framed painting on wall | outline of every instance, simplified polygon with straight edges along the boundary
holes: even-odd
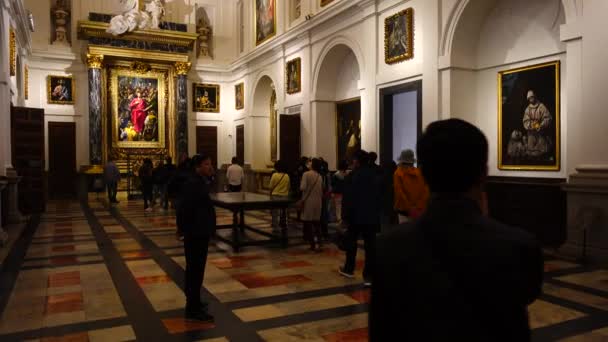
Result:
[[[138,71],[120,67],[111,69],[109,86],[111,103],[112,146],[119,148],[165,148],[165,125],[167,78],[167,73],[159,70]]]
[[[320,6],[323,7],[334,1],[335,0],[320,0]]]
[[[193,105],[194,111],[202,112],[206,112],[219,113],[220,109],[220,86],[216,84],[207,84],[193,83]]]
[[[286,67],[286,85],[287,93],[290,94],[297,93],[301,91],[301,58],[297,58],[287,62]]]
[[[239,110],[244,108],[244,83],[240,83],[235,85],[235,107],[238,111]]]
[[[413,58],[413,8],[409,8],[399,12],[396,14],[386,18],[384,26],[385,37],[384,41],[385,49],[385,63],[392,64],[407,60]]]
[[[337,103],[336,107],[337,153],[337,163],[343,160],[350,162],[355,152],[361,149],[361,103],[360,98]]]
[[[502,170],[511,170],[560,171],[560,61],[546,63],[499,72],[498,77],[498,168]]]
[[[74,104],[75,88],[75,84],[73,76],[59,76],[49,75],[47,79],[47,102],[50,104]]]
[[[255,0],[255,26],[256,46],[262,43],[276,35],[276,0]]]
[[[10,76],[15,76],[16,74],[16,39],[15,32],[12,27],[11,27],[9,31],[9,68]]]

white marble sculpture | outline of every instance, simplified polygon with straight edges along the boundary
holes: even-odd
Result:
[[[111,19],[109,28],[105,31],[114,35],[118,35],[133,31],[136,29],[141,29],[158,28],[161,19],[165,12],[163,5],[161,0],[153,0],[145,5],[146,11],[139,11],[139,0],[120,0],[123,5],[123,14],[117,15]]]

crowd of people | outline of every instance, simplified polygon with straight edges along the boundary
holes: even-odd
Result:
[[[377,153],[358,150],[350,162],[340,161],[336,172],[329,172],[328,163],[321,158],[303,158],[292,171],[284,161],[277,161],[270,182],[270,195],[275,196],[291,196],[303,227],[304,237],[313,252],[320,251],[329,238],[328,225],[332,220],[345,228],[337,244],[345,253],[345,263],[337,270],[343,277],[354,278],[359,238],[364,240],[365,259],[363,272],[364,286],[371,286],[370,341],[385,341],[397,336],[405,340],[420,341],[530,341],[527,307],[540,295],[543,275],[542,252],[536,239],[528,232],[493,221],[487,213],[487,201],[483,187],[488,171],[488,141],[478,128],[462,120],[451,119],[431,123],[418,141],[417,152],[406,150],[401,153],[397,163],[391,162],[381,166],[376,164]],[[177,168],[169,160],[153,169],[151,161],[145,161],[140,171],[145,207],[150,205],[156,184],[166,207],[169,200],[173,200],[179,236],[183,239],[186,259],[186,318],[201,321],[214,321],[207,304],[201,300],[200,294],[210,239],[215,235],[216,217],[210,194],[214,179],[214,170],[209,156],[196,155],[190,159],[185,157]],[[242,191],[243,169],[234,158],[229,170],[227,191]],[[106,168],[110,202],[115,202],[115,173],[111,161]],[[272,211],[273,227],[285,224],[286,216]],[[381,232],[381,225],[392,228]]]

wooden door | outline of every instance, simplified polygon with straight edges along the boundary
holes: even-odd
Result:
[[[244,125],[240,125],[236,127],[236,156],[241,164],[244,164],[245,158],[244,153],[245,155],[245,136]]]
[[[213,165],[217,165],[218,161],[217,157],[218,153],[218,146],[217,142],[218,136],[218,131],[217,127],[213,126],[196,126],[196,150],[198,154],[206,155],[210,156],[212,161]]]
[[[295,168],[301,156],[301,118],[299,114],[294,115],[280,115],[280,159],[286,162],[289,168],[290,169]]]
[[[11,107],[11,134],[12,156],[12,163],[18,174],[22,177],[19,187],[19,209],[24,214],[36,213],[45,211],[45,195],[44,172],[45,163],[44,156],[44,110],[39,108]]]
[[[49,198],[75,198],[76,194],[76,181],[77,177],[76,168],[76,127],[74,122],[49,122],[48,127],[49,165],[48,182]]]

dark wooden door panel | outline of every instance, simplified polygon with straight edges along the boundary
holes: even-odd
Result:
[[[210,156],[214,165],[217,165],[218,161],[218,131],[217,127],[213,126],[196,126],[196,149],[197,153]]]
[[[301,156],[301,119],[299,114],[295,115],[280,115],[280,159],[286,162],[290,169],[295,167]]]
[[[244,156],[245,152],[245,136],[244,125],[240,125],[236,127],[236,151],[237,155],[236,155],[239,161],[239,163],[244,164],[245,158]]]
[[[45,193],[44,170],[45,165],[44,154],[44,110],[37,108],[11,107],[11,133],[12,163],[18,174],[22,179],[19,185],[19,209],[24,214],[28,214],[45,211]]]
[[[75,197],[76,193],[76,130],[75,123],[71,122],[48,122],[48,129],[49,159],[49,172],[48,179],[49,197],[54,198],[68,198]]]

